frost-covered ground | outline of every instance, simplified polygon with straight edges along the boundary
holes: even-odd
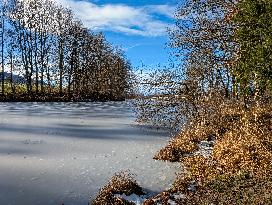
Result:
[[[67,205],[87,205],[90,197],[94,197],[98,192],[100,187],[104,185],[114,173],[124,170],[129,170],[137,175],[136,178],[140,185],[152,192],[157,192],[169,187],[174,178],[179,166],[172,163],[154,161],[152,157],[160,148],[167,144],[169,133],[139,126],[134,123],[134,118],[128,104],[120,102],[116,103],[0,103],[0,204],[7,205],[16,205],[20,204],[27,205],[59,205],[63,203]]]

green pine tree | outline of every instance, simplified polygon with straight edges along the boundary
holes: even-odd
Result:
[[[242,91],[254,93],[256,95],[263,95],[267,91],[272,90],[272,0],[242,0],[238,2],[238,11],[235,16],[234,19],[238,26],[235,37],[239,46],[239,50],[237,58],[237,63],[234,69],[236,75]]]

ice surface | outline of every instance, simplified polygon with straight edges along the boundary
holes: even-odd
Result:
[[[179,171],[179,165],[177,164],[155,161],[152,158],[155,153],[168,142],[169,132],[139,126],[134,123],[134,117],[129,106],[129,102],[108,102],[106,103],[0,103],[0,205],[59,205],[63,203],[67,205],[87,205],[89,198],[94,196],[99,192],[99,188],[105,184],[114,173],[124,170],[129,170],[137,175],[136,179],[140,185],[154,193],[169,187],[175,177],[175,172]]]

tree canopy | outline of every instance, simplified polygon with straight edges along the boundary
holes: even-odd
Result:
[[[237,10],[234,16],[234,20],[237,25],[237,29],[235,33],[235,37],[239,46],[239,51],[237,54],[237,61],[234,67],[234,71],[239,82],[243,84],[246,90],[259,95],[263,95],[267,91],[272,89],[272,19],[272,0],[240,0],[237,5]]]
[[[1,8],[1,65],[1,85],[2,99],[11,100],[55,100],[111,100],[124,99],[128,85],[128,78],[131,70],[131,66],[124,54],[119,48],[113,46],[107,41],[102,33],[95,33],[84,27],[81,21],[75,18],[71,10],[63,7],[50,0],[29,0],[27,1],[15,0],[9,1],[2,1]],[[20,76],[21,82],[15,81],[15,76]]]

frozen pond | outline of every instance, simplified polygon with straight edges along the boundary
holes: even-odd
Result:
[[[123,170],[129,170],[137,175],[136,178],[140,185],[153,192],[158,192],[170,186],[174,178],[179,166],[162,162],[155,161],[151,158],[160,148],[167,144],[169,133],[139,126],[134,123],[134,118],[128,103],[121,102],[115,103],[110,102],[106,103],[0,103],[0,204],[11,205],[62,205],[87,205],[90,197],[94,197],[99,190],[114,173]]]

